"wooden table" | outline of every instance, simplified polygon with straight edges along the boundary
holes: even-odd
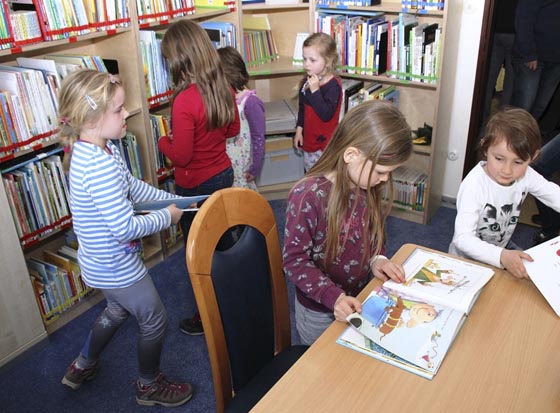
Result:
[[[335,341],[347,326],[342,322],[334,322],[286,374],[259,402],[251,411],[255,413],[336,412],[374,412],[381,408],[386,412],[560,412],[560,320],[533,284],[527,280],[518,280],[503,270],[496,269],[495,275],[484,288],[435,377],[431,381],[339,345]],[[407,243],[396,253],[392,260],[402,263],[417,246]],[[359,296],[362,301],[372,289],[374,279]]]

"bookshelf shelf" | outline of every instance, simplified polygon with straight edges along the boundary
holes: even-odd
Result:
[[[256,11],[260,12],[273,11],[284,11],[297,9],[301,9],[308,10],[310,6],[309,7],[309,3],[280,4],[257,3],[257,4],[242,5],[242,11]]]

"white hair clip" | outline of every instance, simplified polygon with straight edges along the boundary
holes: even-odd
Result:
[[[93,99],[88,95],[85,95],[85,98],[87,102],[91,108],[92,110],[96,110],[98,106],[97,105]]]
[[[109,74],[109,79],[110,83],[115,84],[117,81],[116,77],[112,74]]]

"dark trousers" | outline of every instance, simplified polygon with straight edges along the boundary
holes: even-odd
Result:
[[[534,169],[542,175],[548,180],[552,179],[553,174],[560,170],[560,134],[549,141],[541,150],[541,154],[532,165]],[[540,215],[543,227],[543,232],[548,235],[556,235],[560,229],[560,213],[559,213],[548,207],[541,202],[536,200],[537,207]]]

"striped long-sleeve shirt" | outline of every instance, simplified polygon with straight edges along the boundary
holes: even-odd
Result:
[[[172,198],[176,196],[158,189],[132,176],[128,170],[116,146],[109,141],[106,146],[112,154],[91,143],[79,141],[74,144],[69,177],[70,189],[70,205],[73,218],[73,226],[79,242],[78,258],[84,282],[91,287],[100,288],[122,288],[132,285],[147,274],[147,270],[140,256],[137,240],[167,228],[171,223],[171,216],[168,210],[164,209],[145,215],[133,215],[133,203],[149,200]]]

